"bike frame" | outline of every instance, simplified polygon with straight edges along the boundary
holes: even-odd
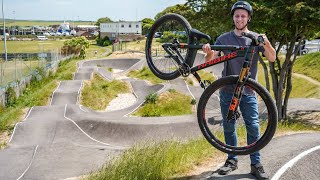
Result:
[[[239,79],[236,85],[231,102],[229,107],[227,119],[229,120],[235,118],[237,110],[241,100],[242,92],[244,88],[244,84],[250,75],[250,67],[253,57],[255,50],[256,45],[252,44],[249,46],[243,46],[221,45],[210,45],[211,49],[216,50],[232,50],[229,54],[224,55],[193,67],[188,71],[193,74],[198,81],[202,88],[206,89],[206,83],[202,81],[200,76],[198,75],[197,71],[221,63],[234,59],[238,57],[244,57],[245,59],[241,71],[239,75]],[[181,49],[185,49],[196,50],[201,49],[203,45],[199,44],[200,45],[178,44],[163,44],[163,47],[168,53],[172,55],[169,50],[165,49],[168,47],[172,47],[174,49],[178,47]],[[179,65],[184,65],[185,61],[184,60],[178,51],[176,51],[178,58],[174,58]],[[184,67],[190,67],[188,65]],[[191,62],[190,60],[186,62]],[[179,66],[182,67],[184,66]]]

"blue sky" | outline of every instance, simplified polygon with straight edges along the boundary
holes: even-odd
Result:
[[[4,8],[5,18],[15,19],[42,20],[90,20],[95,21],[101,17],[110,17],[113,21],[124,20],[140,20],[146,17],[150,18],[154,18],[155,15],[165,9],[166,7],[185,3],[187,0],[3,0],[4,4]]]

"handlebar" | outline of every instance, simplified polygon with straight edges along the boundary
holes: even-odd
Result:
[[[249,38],[253,41],[255,45],[259,45],[260,43],[265,44],[264,39],[260,34],[258,37],[257,37],[252,34],[244,32],[242,32],[241,35]]]

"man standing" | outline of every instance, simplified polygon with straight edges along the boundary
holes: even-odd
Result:
[[[234,25],[234,30],[230,32],[227,32],[218,37],[214,45],[234,45],[247,46],[251,44],[251,39],[241,36],[242,31],[256,36],[260,35],[249,30],[248,26],[253,14],[252,6],[247,1],[238,1],[231,7],[231,14]],[[256,96],[251,90],[244,92],[239,106],[247,129],[247,143],[251,144],[260,139],[258,106]],[[220,101],[221,111],[223,118],[223,126],[225,139],[227,144],[233,146],[237,146],[237,137],[236,133],[235,120],[228,121],[226,117],[232,96],[233,92],[223,91],[220,94]],[[262,52],[265,57],[271,62],[275,62],[276,52],[265,35],[261,35],[264,39],[265,43],[263,46],[259,46],[258,51],[254,55],[251,66],[250,72],[253,79],[256,79],[257,74],[258,52]],[[224,63],[224,68],[222,72],[222,77],[232,75],[239,75],[244,61],[244,57],[239,57]],[[260,152],[256,152],[250,155],[251,165],[251,174],[252,174],[259,179],[269,179],[268,175],[266,174],[260,161]],[[223,167],[219,169],[218,174],[225,175],[238,168],[237,165],[238,160],[236,155],[228,154],[228,157]],[[211,49],[209,44],[205,44],[202,48],[206,55],[205,60],[208,61],[218,57],[220,52],[212,50]],[[223,51],[224,54],[227,54],[231,51]]]

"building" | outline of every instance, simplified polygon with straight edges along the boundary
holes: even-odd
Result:
[[[111,41],[117,40],[122,41],[130,41],[135,40],[142,36],[141,34],[142,32],[142,24],[141,22],[133,21],[119,21],[121,22],[101,23],[100,26],[100,38],[105,38],[103,37],[108,36]]]

